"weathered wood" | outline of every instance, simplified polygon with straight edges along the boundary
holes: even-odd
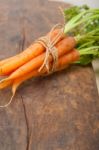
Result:
[[[21,86],[16,95],[12,104],[8,108],[4,109],[0,109],[0,149],[3,150],[99,150],[99,102],[94,73],[91,66],[83,67],[73,66],[68,69],[59,73],[57,73],[48,77],[33,79],[27,82],[22,86]],[[0,57],[1,59],[15,54],[27,47],[34,39],[48,32],[51,27],[56,23],[62,21],[60,13],[58,7],[60,3],[53,2],[49,2],[46,0],[0,0]],[[2,103],[8,101],[10,96],[8,91],[0,91],[0,100]],[[68,5],[62,4],[60,5],[64,7]]]

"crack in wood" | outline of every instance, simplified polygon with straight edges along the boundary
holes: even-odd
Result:
[[[27,143],[26,150],[27,150],[31,149],[29,148],[30,146],[30,141],[29,143],[30,139],[29,141],[30,137],[30,132],[28,120],[26,112],[26,108],[24,102],[22,95],[21,94],[21,98],[23,106],[24,114],[26,122],[27,130]]]
[[[21,45],[22,43],[21,49],[23,52],[25,45],[26,39],[25,32],[25,28],[23,26],[22,33],[22,41]]]
[[[20,41],[19,44],[19,51],[22,52],[23,51],[25,46],[26,40],[25,30],[24,27],[23,28],[20,34],[22,35],[20,36],[22,36]]]

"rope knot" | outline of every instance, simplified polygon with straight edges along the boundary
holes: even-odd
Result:
[[[48,75],[49,74],[55,71],[56,69],[56,68],[58,61],[58,51],[56,47],[55,46],[59,41],[63,34],[63,30],[62,25],[58,24],[56,24],[51,30],[48,36],[46,36],[39,38],[36,42],[41,44],[46,48],[46,52],[44,61],[42,65],[41,66],[38,71],[41,72],[44,67],[46,67],[47,71]],[[52,41],[51,38],[52,33],[55,29],[59,29],[60,27],[60,29],[59,33],[55,36],[55,39],[54,37]],[[51,67],[50,68],[49,56],[51,55],[53,60],[52,63]]]

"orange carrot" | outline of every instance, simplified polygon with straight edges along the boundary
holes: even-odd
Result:
[[[29,61],[34,58],[36,57],[45,51],[45,47],[43,46],[39,43],[35,43],[33,44],[25,50],[18,55],[17,55],[6,60],[6,59],[0,62],[0,63],[4,65],[2,67],[0,64],[0,75],[4,75],[8,74],[12,72]],[[51,40],[52,40],[57,36],[60,31],[60,29],[55,29],[51,34]],[[64,35],[62,35],[59,40],[59,41],[64,38]]]
[[[6,59],[5,59],[1,61],[0,62],[0,66],[1,66],[7,63],[14,58],[11,57]],[[15,55],[14,57],[16,57]]]
[[[56,71],[63,70],[61,69],[65,68],[72,63],[78,60],[79,60],[79,56],[80,56],[78,51],[75,49],[72,50],[72,51],[67,54],[66,54],[59,58],[58,63],[56,67]],[[39,69],[35,70],[31,71],[33,72],[28,73],[23,76],[16,79],[15,79],[13,83],[16,82],[21,81],[19,82],[24,81],[32,77],[35,77],[45,74],[47,75],[47,70],[45,66],[44,69],[40,72],[37,70]],[[50,66],[51,68],[51,65]]]
[[[9,80],[5,82],[1,82],[0,85],[0,89],[4,89],[6,87],[10,86],[12,84],[12,80]]]
[[[74,62],[79,60],[80,54],[78,50],[74,49],[66,55],[62,56],[61,60],[60,58],[59,60],[57,68],[59,65],[59,69],[60,68],[65,65],[72,64]]]
[[[14,79],[22,76],[27,73],[32,71],[33,70],[37,69],[38,68],[42,65],[43,62],[45,57],[45,53],[42,54],[28,62],[28,63],[24,65],[18,69],[9,76],[9,79]],[[70,37],[67,37],[69,38],[66,38],[59,42],[56,46],[58,50],[58,55],[59,57],[67,53],[74,48],[74,40],[71,40],[74,38]],[[52,57],[50,54],[49,60],[50,62],[52,61]]]
[[[38,72],[38,70],[34,70],[31,72],[21,77],[16,79],[13,81],[14,80],[9,80],[9,81],[4,83],[0,83],[0,89],[2,89],[11,85],[12,85],[12,92],[14,97],[15,94],[17,89],[20,85],[21,84],[25,81],[31,78],[41,76],[44,74],[46,74],[47,76],[46,69],[45,67],[42,71],[43,72]],[[59,69],[57,68],[56,72],[57,71],[62,70],[68,66],[69,65],[65,65],[63,64],[60,68],[58,65]],[[60,62],[62,59],[63,58],[60,58]]]
[[[38,72],[38,68],[37,70],[34,70],[25,74],[22,76],[13,80],[10,80],[9,77],[6,81],[6,79],[1,82],[0,85],[0,89],[5,88],[7,86],[8,86],[13,83],[12,90],[12,92],[14,88],[14,92],[15,92],[17,88],[21,83],[30,78],[33,77],[39,76],[45,73],[46,73],[46,68],[45,68],[41,71],[43,72]],[[79,60],[79,52],[75,49],[70,52],[66,54],[59,58],[57,66],[57,70],[55,71],[57,71],[61,70],[65,68],[70,64],[78,60]]]
[[[45,57],[45,54],[46,53],[42,54],[29,62],[21,67],[11,74],[8,78],[1,80],[0,84],[0,88],[5,87],[6,85],[6,81],[8,85],[8,80],[10,84],[11,79],[13,81],[15,79],[25,75],[25,74],[29,73],[33,70],[37,69],[41,66],[43,62]],[[73,41],[71,44],[71,41],[72,37],[67,37],[69,38],[66,38],[60,41],[57,45],[58,53],[59,57],[69,52],[74,46]],[[49,57],[51,63],[52,60],[52,56]]]
[[[62,69],[66,68],[72,63],[78,60],[79,60],[79,56],[80,56],[78,51],[75,49],[73,50],[69,53],[59,58],[59,59],[56,70],[57,71],[64,70]],[[42,72],[38,72],[38,70],[33,70],[32,72],[25,75],[19,78],[14,80],[12,87],[12,92],[15,93],[20,84],[25,81],[31,78],[32,77],[36,77],[42,75],[40,74],[45,74],[46,73],[47,74],[46,70],[47,71],[45,67]]]
[[[80,55],[78,51],[74,49],[75,50],[73,50],[69,53],[68,54],[61,57],[59,59],[57,66],[57,71],[65,68],[68,67],[69,63],[70,65],[71,63],[76,61],[79,60]],[[3,106],[0,106],[1,107],[6,107],[11,103],[13,98],[15,94],[17,89],[21,83],[28,79],[32,77],[41,75],[43,73],[46,73],[46,68],[44,68],[42,73],[35,70],[30,73],[26,74],[22,77],[18,78],[20,79],[16,79],[13,81],[12,88],[12,96],[9,102]],[[3,84],[6,85],[8,84],[8,82],[11,84],[12,80],[7,80],[9,81],[5,81],[0,83],[0,89]]]

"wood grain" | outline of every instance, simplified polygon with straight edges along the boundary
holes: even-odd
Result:
[[[19,89],[16,95],[12,104],[8,108],[4,109],[0,109],[0,150],[99,150],[99,99],[96,86],[95,78],[93,70],[91,66],[83,67],[77,66],[73,66],[68,69],[59,73],[56,73],[48,77],[42,78],[32,79],[23,84]],[[13,55],[18,53],[28,47],[31,42],[35,39],[49,31],[52,26],[57,23],[63,21],[62,16],[58,8],[60,6],[65,7],[69,6],[63,3],[49,2],[46,0],[0,0],[0,58],[2,59]],[[0,104],[8,101],[10,97],[10,89],[6,90],[0,92]]]

